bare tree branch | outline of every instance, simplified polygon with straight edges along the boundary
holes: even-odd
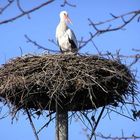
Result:
[[[69,3],[68,0],[64,0],[63,4],[61,4],[61,7],[63,7],[67,5],[72,7],[76,7],[76,5],[74,4]]]
[[[133,49],[135,48],[131,49],[136,52],[140,52],[140,49]]]
[[[52,43],[56,46],[58,46],[56,42],[55,43],[54,39],[48,39],[48,41]]]
[[[8,5],[7,3],[4,7],[0,7],[0,14],[1,14],[15,1],[13,0],[8,0]]]
[[[27,108],[26,111],[28,117],[33,130],[36,140],[39,140],[39,138],[36,131],[34,124],[31,118],[31,116]]]
[[[25,12],[21,6],[20,1],[21,0],[17,0],[17,6],[22,13],[24,13]]]
[[[48,126],[50,123],[50,121],[51,123],[53,119],[54,121],[55,117],[51,118],[50,118],[48,122],[43,125],[37,132],[38,135],[45,127],[49,127]]]
[[[53,50],[49,49],[40,45],[35,41],[34,41],[31,39],[26,35],[25,34],[25,38],[26,38],[28,43],[31,43],[39,49],[41,49],[45,50],[49,52],[53,52],[57,53],[61,51]]]
[[[97,120],[93,129],[90,137],[89,140],[92,140],[92,138],[95,134],[96,129],[102,116],[105,109],[105,106],[104,106],[101,111],[99,115]]]
[[[0,25],[4,24],[15,21],[16,20],[20,18],[33,12],[40,9],[41,8],[53,2],[55,0],[48,0],[47,2],[43,3],[36,7],[35,7],[32,9],[25,11],[22,10],[22,13],[14,17],[10,18],[6,20],[0,21]],[[20,7],[20,9],[21,9],[21,8]]]
[[[121,113],[113,109],[106,107],[106,109],[110,110],[112,112],[118,113],[117,114],[129,119],[133,121],[134,121],[136,120],[131,117],[127,115]]]
[[[113,137],[111,135],[107,136],[105,136],[102,134],[98,134],[95,136],[97,136],[103,139],[112,140],[133,140],[140,139],[140,136],[135,136],[134,134],[131,136],[124,136],[122,133],[122,136],[118,137],[119,136]]]
[[[117,16],[111,13],[111,15],[113,18],[103,21],[101,21],[93,24],[95,25],[99,25],[103,24],[114,21],[114,20],[118,19],[122,19],[123,21],[124,17],[125,17],[129,15],[133,15],[132,16],[128,21],[134,16],[136,15],[136,16],[140,14],[140,10],[134,10],[136,11],[132,11],[121,15]],[[124,22],[125,22],[125,21],[124,20]]]
[[[96,23],[95,23],[90,19],[88,19],[90,27],[91,25],[95,31],[94,33],[89,32],[91,33],[89,33],[90,35],[90,37],[86,40],[82,40],[80,43],[79,49],[81,49],[85,46],[90,42],[92,41],[92,39],[98,35],[100,35],[104,33],[115,31],[120,30],[124,28],[126,26],[139,15],[140,15],[140,10],[136,10],[138,11],[133,11],[117,16],[116,16],[112,14],[111,15],[113,18],[103,21]],[[122,22],[121,24],[115,27],[112,27],[112,25],[109,25],[107,28],[103,29],[98,29],[100,28],[96,26],[107,24],[105,23],[107,23],[111,22],[115,20],[118,20],[119,18]],[[125,17],[128,16],[132,16],[126,20]]]
[[[25,9],[24,11],[20,3],[20,0],[17,0],[17,6],[19,10],[23,13],[25,13]],[[28,18],[29,20],[30,18],[29,14],[26,14]]]

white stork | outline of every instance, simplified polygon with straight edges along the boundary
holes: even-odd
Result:
[[[77,41],[74,33],[67,25],[67,23],[71,23],[71,21],[69,17],[67,12],[66,11],[62,11],[61,13],[60,11],[60,21],[56,29],[56,38],[58,45],[59,46],[62,53],[65,53],[72,54],[70,53],[74,54],[72,53],[76,54],[78,49],[77,48],[78,44],[77,46]]]

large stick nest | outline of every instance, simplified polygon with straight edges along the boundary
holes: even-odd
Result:
[[[133,86],[133,77],[126,66],[116,61],[103,58],[96,56],[84,56],[66,55],[60,54],[58,55],[26,56],[17,58],[9,61],[8,63],[1,66],[0,71],[0,95],[6,102],[11,104],[18,109],[30,109],[53,110],[55,111],[56,107],[56,103],[62,108],[69,111],[76,111],[96,108],[107,105],[115,105],[120,102],[124,102],[125,97],[133,94],[132,90]]]

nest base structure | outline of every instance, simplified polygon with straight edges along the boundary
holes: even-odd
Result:
[[[0,95],[6,102],[11,104],[18,109],[24,109],[26,108],[31,109],[52,110],[56,111],[56,103],[61,108],[67,111],[77,111],[97,108],[102,106],[109,105],[117,105],[118,102],[123,102],[125,97],[132,93],[131,92],[133,77],[126,66],[114,60],[103,58],[96,56],[80,56],[59,54],[55,55],[45,55],[39,56],[31,55],[33,56],[28,55],[23,57],[18,57],[9,61],[9,62],[5,64],[0,67]]]

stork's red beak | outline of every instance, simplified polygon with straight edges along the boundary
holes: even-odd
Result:
[[[72,22],[70,18],[69,19],[68,15],[65,15],[65,18],[66,22],[72,24]]]
[[[67,16],[67,22],[71,24],[72,24],[72,23],[71,19]]]

